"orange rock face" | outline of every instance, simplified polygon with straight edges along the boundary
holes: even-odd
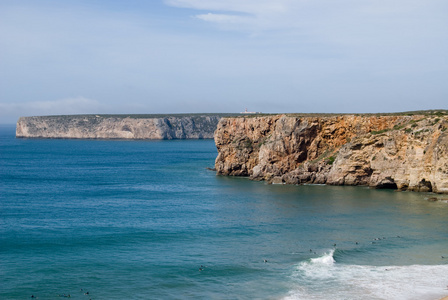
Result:
[[[219,122],[215,135],[215,141],[218,151],[218,156],[215,163],[218,175],[249,176],[255,180],[266,180],[273,183],[299,184],[304,183],[323,183],[337,185],[366,185],[379,188],[395,188],[403,190],[448,192],[448,116],[419,115],[405,116],[365,116],[353,115],[310,117],[299,117],[283,115],[276,116],[224,118]]]

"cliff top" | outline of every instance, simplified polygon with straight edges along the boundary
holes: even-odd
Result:
[[[64,115],[33,116],[25,117],[26,118],[55,118],[59,119],[66,118],[111,118],[122,119],[126,118],[141,119],[159,118],[178,117],[180,118],[185,117],[200,117],[207,116],[230,117],[240,117],[251,118],[263,116],[284,115],[295,117],[331,117],[344,115],[367,116],[410,116],[414,115],[437,116],[448,116],[448,110],[440,109],[436,109],[432,110],[425,110],[401,112],[385,113],[258,113],[254,114],[232,113],[190,113],[168,114],[86,114]]]
[[[199,117],[208,116],[231,117],[239,115],[235,113],[234,114],[230,113],[187,113],[181,114],[182,113],[178,114],[85,114],[63,115],[58,115],[36,116],[28,116],[23,118],[59,118],[57,119],[66,118],[113,118],[122,119],[126,118],[141,119],[160,118],[177,117]]]
[[[375,116],[413,116],[417,115],[428,116],[448,116],[448,110],[440,109],[436,109],[432,110],[427,110],[409,111],[403,112],[381,113],[268,113],[246,114],[241,114],[226,116],[224,117],[240,117],[251,118],[267,116],[280,115],[284,115],[294,117],[332,117],[348,115],[359,116],[364,116],[368,117]]]
[[[38,116],[20,117],[23,118],[30,119],[35,118],[56,119],[61,120],[65,119],[70,120],[81,118],[93,119],[106,118],[123,119],[127,118],[136,119],[147,119],[168,118],[173,117],[178,118],[182,118],[186,117],[191,118],[200,118],[210,116],[225,118],[252,118],[269,116],[284,115],[292,117],[327,117],[346,116],[350,115],[355,116],[375,117],[384,116],[413,116],[417,115],[426,116],[448,116],[448,110],[442,109],[433,109],[431,110],[422,110],[401,112],[385,113],[258,113],[254,114],[232,113],[196,113],[174,114],[95,114],[73,115],[60,115]]]

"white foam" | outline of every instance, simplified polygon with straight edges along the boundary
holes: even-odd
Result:
[[[306,278],[314,279],[319,280],[327,279],[332,277],[332,272],[333,266],[335,262],[333,256],[335,250],[332,250],[320,257],[313,258],[309,261],[304,262],[300,263],[297,267],[297,271],[301,271]]]
[[[312,258],[310,264],[315,265],[319,265],[330,266],[334,264],[335,262],[334,257],[333,259],[334,251],[335,250],[330,250],[329,252],[324,254],[323,256],[316,258]]]
[[[388,299],[392,300],[411,299],[424,299],[433,300],[448,295],[448,265],[422,265],[400,266],[374,266],[348,265],[335,263],[333,256],[334,250],[321,256],[296,265],[292,271],[291,278],[292,290],[284,299],[365,299]]]

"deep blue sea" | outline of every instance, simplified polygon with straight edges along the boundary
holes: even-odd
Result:
[[[448,203],[427,201],[428,194],[371,189],[363,187],[305,186],[270,185],[245,179],[217,176],[206,167],[213,167],[217,152],[213,140],[135,141],[105,140],[60,140],[16,139],[14,126],[0,126],[0,299],[58,299],[66,297],[77,299],[436,299],[448,294]]]

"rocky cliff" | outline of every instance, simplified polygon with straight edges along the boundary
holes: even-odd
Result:
[[[213,138],[213,134],[221,117],[220,115],[209,114],[205,115],[174,115],[170,116],[136,115],[127,116],[117,115],[113,116],[103,115],[42,116],[40,117],[22,117],[18,120],[16,128],[16,137],[21,138],[56,138],[79,139],[200,139]]]
[[[220,120],[215,135],[215,142],[218,150],[218,154],[215,165],[218,174],[240,176],[248,176],[255,180],[265,180],[271,183],[302,184],[306,183],[340,185],[364,185],[379,188],[395,188],[400,190],[429,191],[448,194],[448,117],[445,111],[432,114],[418,115],[388,115],[382,116],[366,115],[314,116],[281,115],[258,117],[224,118]]]

